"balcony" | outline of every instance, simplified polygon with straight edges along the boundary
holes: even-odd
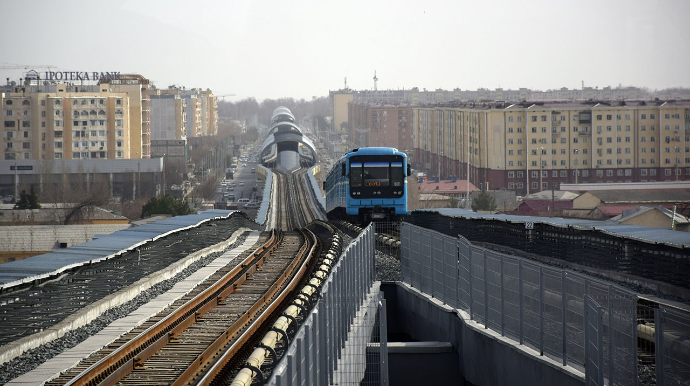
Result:
[[[578,135],[581,136],[591,136],[591,131],[582,131],[578,132]]]

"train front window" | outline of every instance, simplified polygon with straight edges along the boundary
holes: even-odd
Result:
[[[365,162],[363,172],[363,185],[366,187],[386,187],[390,185],[389,170],[389,162]]]
[[[362,185],[362,163],[360,162],[352,162],[350,165],[350,186],[353,187],[361,187]]]
[[[404,177],[403,162],[391,162],[390,177],[390,186],[395,187],[400,187],[403,185]]]

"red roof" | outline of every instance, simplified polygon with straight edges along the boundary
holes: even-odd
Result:
[[[548,200],[523,199],[522,202],[518,208],[519,212],[545,211],[553,209],[557,211],[565,209],[570,209],[574,206],[572,200],[558,200],[554,201]],[[552,208],[552,204],[556,208],[554,209]]]
[[[425,194],[461,195],[462,194],[466,194],[469,186],[469,192],[480,190],[466,180],[457,180],[454,182],[450,180],[441,180],[440,182],[436,182],[432,179],[428,179],[420,184],[419,182],[420,193]]]
[[[634,205],[622,205],[618,206],[612,205],[608,206],[602,205],[597,207],[600,212],[607,216],[613,217],[616,216],[621,215],[623,211],[628,210],[634,209],[638,206]]]

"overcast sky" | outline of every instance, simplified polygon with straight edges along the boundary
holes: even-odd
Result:
[[[343,87],[345,76],[349,87],[356,90],[373,89],[374,70],[378,77],[378,89],[425,89],[529,88],[533,89],[580,88],[582,80],[586,86],[635,86],[656,89],[678,86],[690,87],[690,0],[621,0],[447,1],[367,0],[327,1],[241,0],[194,1],[174,0],[62,1],[0,0],[2,28],[0,35],[0,79],[18,80],[24,71],[1,68],[10,65],[52,65],[64,71],[113,71],[142,74],[162,89],[172,85],[212,89],[216,95],[236,94],[226,100],[291,97],[309,99]]]

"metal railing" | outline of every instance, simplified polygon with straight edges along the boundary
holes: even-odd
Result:
[[[603,354],[603,365],[597,368],[596,374],[586,373],[587,379],[598,379],[601,374],[609,385],[637,385],[637,373],[636,294],[614,285],[571,272],[475,246],[463,237],[453,237],[404,222],[401,228],[401,265],[403,281],[425,293],[469,314],[470,318],[501,334],[533,349],[545,356],[583,372],[591,368],[584,365],[587,359],[587,320],[585,295],[602,306],[602,327],[598,331],[602,343],[595,342],[597,353]]]
[[[377,356],[367,352],[367,344],[375,337],[380,337],[381,346],[385,346],[385,330],[379,330],[381,323],[375,315],[385,313],[385,304],[374,282],[374,228],[370,225],[354,240],[343,253],[322,288],[320,299],[309,315],[291,343],[286,354],[274,370],[268,383],[270,385],[327,385],[331,384],[348,385],[359,385],[365,377],[365,372],[371,373],[371,367],[376,369],[380,383],[372,382],[370,378],[365,384],[387,384],[387,361],[383,347]]]
[[[661,308],[654,311],[655,323],[654,337],[655,343],[656,380],[658,386],[673,385],[686,385],[690,384],[690,314],[678,310]]]

